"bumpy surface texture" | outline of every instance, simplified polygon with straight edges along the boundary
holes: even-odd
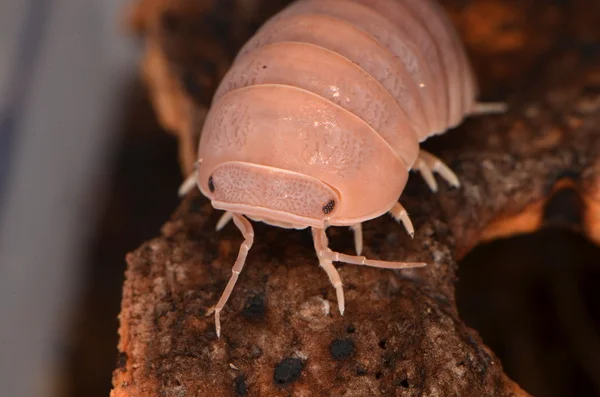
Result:
[[[317,180],[307,179],[301,174],[282,172],[277,169],[272,170],[240,163],[226,163],[217,168],[212,174],[214,191],[213,195],[214,199],[223,202],[259,206],[300,216],[322,219],[324,215],[323,207],[333,200],[337,199],[336,193],[330,188]],[[329,210],[328,214],[333,211]]]
[[[119,366],[114,372],[112,397],[153,396],[513,396],[527,395],[504,375],[499,360],[460,319],[454,302],[455,260],[483,239],[539,228],[545,202],[562,183],[574,187],[585,203],[584,231],[598,243],[600,214],[600,57],[597,1],[539,2],[532,0],[444,1],[466,43],[486,97],[508,100],[511,108],[507,115],[472,119],[429,144],[428,149],[437,154],[456,171],[463,185],[459,190],[444,189],[434,196],[419,178],[411,177],[401,199],[416,226],[414,241],[387,216],[365,224],[365,254],[372,258],[429,262],[427,268],[397,272],[341,264],[339,268],[346,290],[346,314],[342,318],[337,311],[334,291],[318,263],[308,231],[289,231],[257,224],[255,243],[235,290],[222,315],[222,339],[216,339],[211,309],[223,290],[242,238],[232,225],[217,233],[213,230],[219,215],[200,194],[191,194],[164,227],[161,236],[146,243],[129,255],[120,322]],[[251,32],[286,2],[282,1],[174,1],[144,0],[139,3],[134,21],[149,45],[144,68],[161,120],[181,137],[183,169],[188,171],[197,139],[190,126],[189,107],[206,105],[229,64]],[[332,248],[352,253],[352,233],[341,228],[330,230]]]

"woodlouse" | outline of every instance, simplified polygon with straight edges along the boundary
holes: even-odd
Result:
[[[387,262],[333,252],[329,247],[325,231],[328,226],[349,226],[354,230],[357,255],[362,251],[362,223],[388,212],[413,235],[413,227],[406,211],[398,201],[407,181],[409,169],[417,169],[433,191],[437,190],[434,171],[455,186],[460,186],[457,176],[436,157],[420,149],[418,144],[459,124],[467,115],[502,112],[504,104],[478,104],[476,83],[463,46],[442,8],[432,0],[301,0],[292,4],[268,21],[243,47],[215,94],[201,133],[197,171],[182,186],[182,194],[197,184],[201,192],[211,200],[213,207],[226,211],[216,226],[218,231],[232,219],[245,238],[233,267],[232,276],[215,308],[216,331],[220,336],[220,312],[227,301],[242,269],[254,238],[253,228],[247,218],[280,227],[302,229],[311,227],[315,249],[320,263],[336,290],[340,314],[344,312],[343,288],[333,261],[393,269],[425,266],[424,263]]]

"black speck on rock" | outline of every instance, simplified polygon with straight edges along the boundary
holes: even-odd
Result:
[[[123,352],[119,352],[117,358],[117,364],[118,368],[125,372],[126,370],[126,368],[128,357],[127,353]]]
[[[359,376],[363,376],[367,374],[367,370],[366,369],[362,364],[358,364],[356,368],[356,375]]]
[[[246,318],[251,319],[256,319],[262,317],[266,311],[266,307],[264,297],[260,295],[255,295],[247,300],[243,309],[242,313]]]
[[[244,375],[240,375],[235,378],[234,383],[234,387],[236,395],[243,396],[247,395],[248,391],[248,387],[246,382],[246,378]]]
[[[355,349],[355,346],[353,341],[349,339],[335,339],[330,345],[330,351],[335,360],[343,360],[351,356]]]
[[[303,368],[303,364],[301,360],[297,358],[287,358],[282,361],[275,367],[274,376],[274,380],[276,384],[281,385],[285,385],[292,382],[296,380],[300,377]]]

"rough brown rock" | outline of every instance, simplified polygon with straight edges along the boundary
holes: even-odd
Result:
[[[432,194],[418,177],[412,177],[402,199],[416,227],[414,241],[387,216],[365,224],[365,255],[375,258],[429,262],[427,268],[397,272],[342,264],[338,267],[345,286],[347,305],[345,316],[339,316],[333,288],[318,263],[308,231],[286,231],[256,223],[256,239],[244,270],[223,314],[223,338],[216,338],[211,310],[224,288],[242,238],[233,225],[214,233],[214,226],[219,215],[199,193],[190,194],[162,231],[162,236],[148,242],[129,255],[120,322],[119,365],[114,374],[112,397],[155,396],[514,396],[527,394],[504,375],[500,362],[458,315],[454,298],[456,260],[482,240],[540,228],[548,197],[566,187],[575,190],[585,204],[583,231],[600,244],[600,86],[598,2],[584,0],[543,2],[530,0],[459,0],[445,2],[467,43],[487,98],[508,100],[511,108],[507,115],[470,119],[457,129],[427,143],[428,149],[439,155],[457,172],[463,187],[449,190],[443,182],[439,194]],[[148,59],[154,57],[161,67],[145,69],[162,120],[181,137],[183,170],[189,171],[198,128],[192,128],[191,109],[205,105],[232,56],[255,27],[285,2],[281,1],[225,1],[231,13],[224,12],[215,1],[182,0],[169,2],[141,0],[134,21],[148,43]],[[350,231],[336,229],[329,231],[333,247],[344,252],[353,252]],[[246,6],[255,13],[241,13]]]

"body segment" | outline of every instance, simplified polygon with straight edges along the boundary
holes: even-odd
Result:
[[[380,216],[388,211],[396,202],[406,183],[408,176],[408,168],[384,139],[380,136],[365,122],[353,114],[327,100],[308,91],[289,86],[263,84],[239,89],[230,92],[215,102],[206,122],[201,139],[199,157],[202,161],[198,176],[199,186],[204,194],[211,196],[208,181],[214,169],[221,164],[230,161],[237,161],[266,166],[308,175],[325,183],[337,191],[341,199],[335,216],[328,219],[329,225],[350,225]],[[248,195],[261,194],[249,188]],[[283,192],[281,199],[286,200]]]

